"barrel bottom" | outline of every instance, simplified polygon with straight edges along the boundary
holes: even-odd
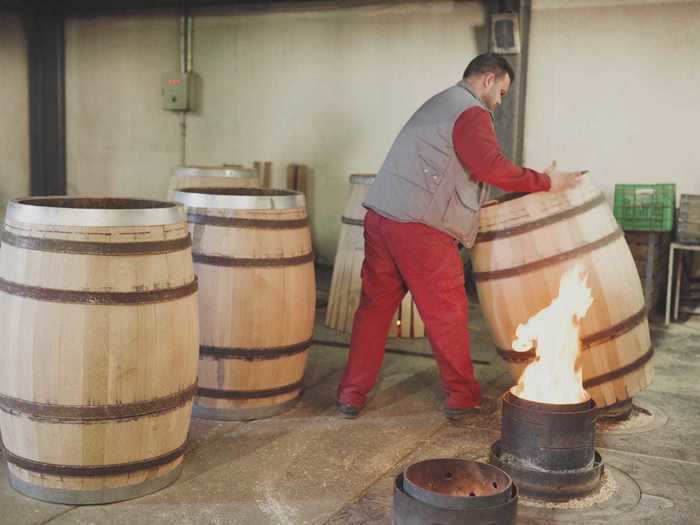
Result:
[[[246,408],[239,405],[232,405],[228,408],[223,408],[220,406],[214,407],[201,403],[199,397],[193,406],[193,416],[198,418],[229,421],[244,421],[260,419],[275,416],[291,410],[298,402],[300,398],[300,393],[297,393],[294,397],[278,404],[263,406]]]
[[[600,408],[597,413],[596,416],[598,420],[613,421],[622,421],[627,419],[631,415],[633,408],[633,400],[631,397],[627,399],[611,405]]]
[[[54,503],[74,505],[90,505],[111,503],[135,498],[156,492],[175,482],[180,476],[182,469],[182,460],[178,457],[178,463],[174,468],[155,478],[131,485],[93,490],[74,490],[43,486],[32,483],[21,478],[10,467],[9,472],[10,485],[19,493],[38,500]]]

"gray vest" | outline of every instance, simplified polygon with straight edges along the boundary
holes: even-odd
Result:
[[[454,150],[452,138],[453,127],[460,114],[467,109],[476,106],[487,109],[468,89],[462,80],[456,85],[434,96],[419,108],[404,126],[389,151],[363,204],[367,207],[386,217],[403,222],[417,222],[425,224],[447,233],[468,247],[473,245],[479,226],[479,210],[487,195],[488,187],[470,177],[459,162]]]

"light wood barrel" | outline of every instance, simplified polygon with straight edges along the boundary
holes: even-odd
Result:
[[[352,174],[350,178],[350,195],[343,214],[338,246],[335,259],[326,318],[326,326],[347,333],[351,332],[355,312],[359,306],[362,285],[360,273],[364,257],[364,219],[367,210],[362,206],[370,186],[375,180],[375,174]],[[389,337],[402,337],[407,338],[424,336],[424,325],[410,293],[407,292],[392,322],[389,333]]]
[[[473,269],[481,306],[494,342],[516,381],[534,356],[534,352],[519,353],[511,350],[516,328],[549,304],[558,295],[560,278],[573,264],[580,263],[588,277],[588,286],[592,289],[593,302],[581,325],[583,385],[600,408],[623,404],[652,381],[652,349],[640,279],[627,243],[601,192],[588,178],[575,188],[561,193],[537,193],[521,196],[505,195],[498,204],[487,206],[481,210],[481,229],[472,253]]]
[[[201,328],[198,395],[195,402],[194,414],[199,417],[232,420],[248,420],[275,415],[290,409],[299,399],[308,350],[311,343],[315,312],[315,279],[309,223],[303,194],[282,190],[243,188],[196,188],[175,192],[175,199],[187,206],[189,227],[192,234],[194,264],[200,285],[199,303]]]
[[[196,283],[191,257],[191,243],[182,209],[173,203],[130,199],[62,198],[24,198],[10,202],[2,234],[0,261],[0,423],[12,486],[26,495],[46,501],[73,504],[95,504],[127,499],[156,491],[174,481],[180,472],[196,386],[198,329]]]
[[[253,168],[248,168],[238,165],[227,164],[222,166],[180,166],[175,169],[175,173],[171,178],[168,193],[168,200],[174,199],[174,191],[183,188],[231,187],[260,187],[260,182],[258,174]]]

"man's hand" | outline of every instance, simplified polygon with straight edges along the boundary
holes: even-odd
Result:
[[[549,176],[551,181],[550,192],[560,192],[575,187],[581,180],[581,176],[587,172],[587,170],[582,171],[562,172],[557,171],[556,166],[556,161],[553,161],[551,165],[543,172]]]

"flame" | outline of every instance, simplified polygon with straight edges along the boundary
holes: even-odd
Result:
[[[534,346],[537,357],[524,371],[517,385],[512,388],[511,392],[521,398],[537,402],[557,404],[574,404],[588,400],[589,396],[582,386],[582,373],[580,359],[580,343],[579,334],[580,322],[589,309],[593,301],[590,288],[586,285],[587,275],[582,276],[582,268],[577,264],[562,276],[560,281],[559,294],[550,305],[538,312],[525,323],[518,326],[512,348],[516,351],[527,351]]]

